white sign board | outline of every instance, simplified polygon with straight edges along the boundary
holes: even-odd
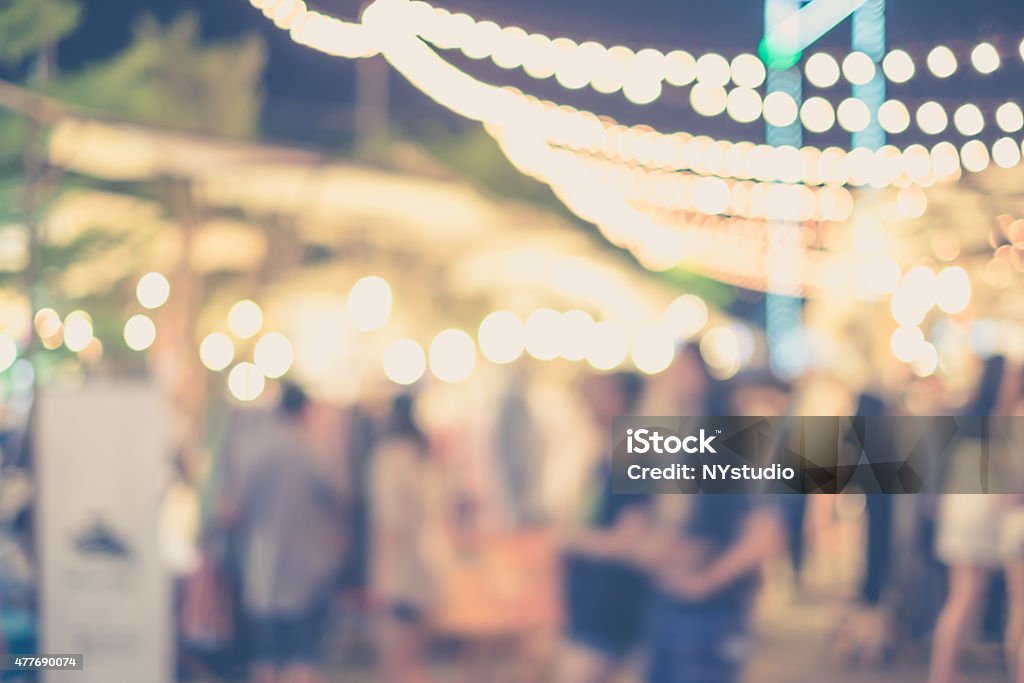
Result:
[[[172,632],[169,579],[160,562],[157,532],[160,479],[166,455],[165,413],[163,396],[152,385],[126,382],[97,385],[70,390],[45,390],[40,393],[35,433],[38,497],[37,535],[41,569],[41,652],[59,654],[82,653],[85,661],[83,671],[49,671],[43,676],[44,683],[110,683],[115,680],[163,683],[172,680],[171,636]]]

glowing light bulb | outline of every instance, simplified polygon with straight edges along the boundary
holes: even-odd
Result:
[[[762,111],[762,101],[760,96],[754,89],[743,87],[733,89],[729,94],[727,101],[727,111],[730,117],[738,122],[748,123],[760,118]]]
[[[727,108],[728,97],[724,88],[720,86],[712,86],[703,82],[699,82],[690,89],[690,99],[691,105],[695,112],[704,116],[715,116],[723,112]]]
[[[715,87],[724,87],[730,79],[731,75],[731,71],[729,63],[723,56],[715,53],[708,53],[701,56],[696,63],[696,72],[697,80],[704,85]]]
[[[788,126],[796,120],[798,112],[795,100],[789,94],[779,91],[768,94],[765,98],[763,104],[764,119],[773,126],[782,127]]]
[[[200,344],[199,352],[200,360],[204,366],[213,371],[221,371],[233,362],[235,352],[234,345],[230,337],[223,333],[215,332],[206,336]]]
[[[811,97],[805,101],[801,107],[800,114],[801,121],[806,129],[812,132],[819,133],[825,132],[832,128],[835,122],[835,113],[830,103],[822,97]]]
[[[764,65],[759,58],[751,54],[744,53],[739,55],[732,60],[731,67],[731,74],[733,82],[740,87],[749,88],[757,88],[764,83],[766,76],[766,70]]]
[[[999,106],[996,111],[996,122],[1000,129],[1007,133],[1014,133],[1024,128],[1024,113],[1019,105],[1014,102],[1008,102]]]
[[[843,74],[850,83],[857,85],[862,85],[871,81],[875,75],[875,65],[871,58],[866,54],[855,50],[845,57],[842,64],[842,68]]]
[[[142,314],[138,314],[129,318],[125,324],[123,331],[123,337],[125,342],[129,349],[136,351],[141,351],[150,347],[156,339],[157,331],[155,324],[148,316]]]
[[[893,332],[890,341],[890,348],[894,356],[899,360],[905,362],[911,362],[918,355],[920,348],[925,342],[923,334],[919,327],[911,325],[902,325]]]
[[[275,332],[271,332],[260,338],[254,349],[254,363],[267,378],[279,378],[288,372],[292,365],[294,357],[292,346],[289,340],[282,334]]]
[[[925,133],[931,135],[935,135],[940,133],[947,127],[948,119],[946,112],[941,105],[934,101],[930,101],[921,105],[916,112],[916,121],[919,128]]]
[[[469,377],[475,366],[475,348],[472,338],[465,331],[454,328],[450,328],[438,334],[431,343],[429,351],[429,363],[431,370],[437,378],[446,383],[458,383]]]
[[[265,389],[265,377],[255,364],[248,362],[241,362],[231,369],[228,378],[228,387],[231,394],[238,400],[248,402],[257,399]]]
[[[156,272],[150,272],[141,277],[137,284],[136,291],[137,299],[142,306],[148,309],[154,309],[159,307],[167,301],[170,291],[170,284],[166,277],[160,273]]]
[[[959,132],[965,136],[974,136],[981,132],[984,127],[984,118],[980,109],[975,104],[965,104],[957,108],[954,114],[954,124]]]
[[[893,50],[887,54],[882,63],[883,70],[889,80],[895,83],[903,83],[910,80],[914,76],[915,70],[914,62],[908,53],[902,50]]]
[[[999,68],[1001,62],[999,54],[995,47],[991,43],[983,42],[975,47],[971,53],[971,60],[972,64],[977,71],[982,74],[989,74],[995,71]]]
[[[840,79],[840,68],[838,62],[830,55],[826,53],[816,53],[809,58],[805,65],[805,73],[808,80],[817,87],[822,88],[827,88],[833,86]]]
[[[837,110],[837,118],[840,125],[843,129],[852,132],[860,132],[867,128],[870,123],[871,116],[870,111],[866,104],[861,100],[857,98],[846,98],[840,104]]]
[[[1021,160],[1021,149],[1014,139],[1006,137],[998,139],[993,145],[992,150],[992,159],[1000,168],[1011,168],[1019,164]]]
[[[635,366],[642,372],[646,374],[657,374],[670,366],[674,357],[675,347],[673,338],[662,325],[649,325],[637,329],[633,336],[631,347],[631,357]]]
[[[663,321],[667,329],[676,341],[686,340],[698,333],[707,323],[709,314],[707,305],[702,298],[693,294],[684,294],[673,301],[667,308],[663,317]]]
[[[970,279],[967,273],[961,266],[951,266],[942,270],[936,278],[937,300],[938,307],[943,311],[950,314],[958,313],[966,309],[970,302],[971,296],[971,288]]]
[[[893,134],[903,133],[910,125],[910,114],[906,106],[900,100],[888,100],[880,106],[878,113],[878,121],[882,128],[887,132]]]
[[[984,143],[980,140],[975,139],[967,142],[961,149],[960,156],[962,165],[967,170],[975,173],[983,171],[988,167],[990,160],[988,149]]]
[[[381,329],[387,322],[391,314],[393,299],[391,287],[385,279],[376,275],[363,277],[354,284],[350,291],[347,304],[348,313],[354,327],[359,330],[365,332]]]
[[[932,49],[929,53],[926,60],[927,66],[934,76],[941,78],[947,78],[957,71],[957,61],[953,52],[947,46],[941,45]]]
[[[242,339],[250,338],[259,332],[263,323],[263,313],[259,306],[252,300],[246,299],[235,303],[229,311],[228,324],[233,334]]]
[[[93,327],[91,317],[83,311],[77,310],[68,314],[64,321],[63,332],[64,344],[70,351],[77,352],[86,348],[93,339]]]
[[[412,384],[418,381],[425,373],[427,362],[426,355],[423,349],[416,341],[406,338],[394,340],[385,350],[383,356],[383,366],[385,374],[390,381],[403,386]]]
[[[602,321],[595,325],[591,344],[587,354],[587,362],[594,368],[601,371],[610,371],[623,363],[629,353],[629,338],[627,333],[621,325],[613,321]]]
[[[664,63],[664,71],[665,81],[675,86],[684,86],[688,85],[694,81],[697,75],[697,70],[696,61],[690,53],[682,50],[675,50],[666,55]]]
[[[484,357],[492,362],[500,364],[510,363],[518,359],[522,354],[525,348],[525,332],[523,323],[516,314],[509,311],[495,311],[484,318],[479,327],[477,338],[481,353]]]

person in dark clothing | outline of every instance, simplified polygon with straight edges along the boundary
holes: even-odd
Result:
[[[559,680],[568,683],[601,683],[612,680],[618,669],[640,640],[647,606],[648,582],[644,572],[628,563],[628,555],[631,541],[635,541],[637,531],[646,525],[649,497],[641,495],[612,494],[610,458],[602,457],[593,479],[593,505],[587,520],[588,528],[566,539],[564,567],[567,603],[566,648],[564,668]],[[592,413],[597,425],[610,434],[613,418],[634,413],[643,391],[643,381],[632,372],[594,377],[587,393]]]

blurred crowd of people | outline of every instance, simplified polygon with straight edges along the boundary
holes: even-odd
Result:
[[[458,621],[445,574],[480,548],[479,503],[460,495],[453,477],[480,477],[450,455],[452,434],[431,433],[419,425],[423,407],[412,394],[397,395],[385,410],[361,407],[328,421],[296,386],[284,387],[274,414],[232,416],[199,556],[179,590],[183,651],[210,666],[209,656],[230,646],[254,683],[317,681],[326,636],[342,620],[370,633],[379,679],[413,683],[433,680],[431,664],[457,641],[473,641],[473,623],[483,636],[508,636],[516,626],[489,630],[485,621],[472,622],[461,633],[437,625]],[[693,348],[685,348],[668,372],[652,380],[627,371],[579,378],[574,394],[584,408],[592,452],[570,482],[563,472],[554,492],[570,514],[546,511],[533,492],[542,488],[540,470],[561,454],[544,450],[543,416],[532,414],[519,377],[501,403],[490,443],[495,477],[503,481],[507,526],[502,533],[542,535],[550,577],[530,576],[526,600],[552,600],[551,619],[540,622],[563,635],[556,651],[543,649],[537,665],[522,670],[543,681],[602,683],[636,670],[649,683],[724,683],[738,680],[757,640],[750,635],[766,568],[786,563],[797,586],[808,555],[808,506],[814,496],[752,494],[638,495],[613,493],[610,468],[611,424],[616,416],[647,415],[787,415],[839,411],[825,402],[807,402],[820,388],[785,384],[765,372],[716,381]],[[1024,682],[1024,501],[1011,495],[863,495],[858,560],[864,564],[848,610],[830,638],[837,657],[883,664],[903,642],[931,643],[929,683],[953,683],[979,618],[989,636],[1004,633],[1005,661],[1013,683]],[[984,362],[974,400],[959,412],[987,416],[1020,414],[1022,369],[997,356]],[[897,414],[880,396],[864,393],[852,402],[851,415]],[[955,448],[970,450],[983,435],[965,435]],[[455,592],[473,593],[469,583],[454,585]],[[528,449],[516,470],[516,449]],[[533,608],[522,602],[513,608],[525,614]],[[837,496],[824,496],[838,510]]]
[[[852,553],[837,559],[849,578],[823,587],[847,607],[826,639],[837,661],[883,666],[902,657],[916,658],[929,683],[953,683],[963,673],[965,654],[978,638],[1001,642],[1007,680],[1024,683],[1024,498],[1010,495],[929,494],[898,496],[852,490],[838,495],[697,494],[651,495],[613,493],[610,461],[612,419],[632,415],[895,415],[905,411],[893,397],[842,392],[831,378],[807,378],[790,385],[763,371],[716,380],[694,348],[684,347],[669,370],[653,378],[627,372],[583,375],[542,400],[529,389],[537,378],[517,367],[502,394],[487,404],[448,406],[466,421],[439,427],[429,411],[437,395],[404,393],[341,409],[312,400],[297,386],[283,384],[275,408],[232,411],[208,476],[197,487],[181,472],[167,495],[166,527],[191,538],[163,544],[177,575],[175,597],[180,678],[217,678],[265,683],[313,683],[338,666],[360,666],[373,680],[418,683],[435,680],[438,668],[465,668],[467,680],[483,681],[501,652],[512,652],[513,680],[597,683],[639,679],[653,683],[724,683],[740,680],[746,663],[759,652],[755,618],[773,588],[784,584],[789,601],[807,595],[812,554],[838,553],[841,542],[820,533],[822,519],[856,519]],[[20,505],[1,505],[0,573],[5,633],[12,640],[31,600],[29,497]],[[997,355],[981,363],[974,397],[957,414],[987,416],[1024,414],[1023,368]],[[967,461],[986,435],[964,433],[953,447]],[[474,422],[481,411],[494,416],[484,434]]]

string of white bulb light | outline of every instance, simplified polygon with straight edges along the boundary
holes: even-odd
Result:
[[[742,142],[717,141],[684,133],[664,134],[643,126],[624,127],[605,117],[567,107],[559,107],[530,98],[515,90],[487,85],[462,72],[416,38],[415,17],[408,13],[409,2],[389,3],[386,13],[382,1],[370,5],[366,17],[377,16],[374,27],[342,21],[307,9],[301,0],[250,0],[280,27],[289,30],[297,42],[331,54],[359,56],[382,51],[392,64],[427,95],[468,118],[492,124],[505,120],[528,122],[548,141],[604,154],[610,158],[662,168],[688,169],[698,173],[749,179],[820,184],[838,183],[875,186],[916,184],[929,185],[939,178],[956,177],[962,167],[973,172],[984,170],[992,162],[1007,169],[1021,162],[1021,147],[1014,138],[1002,137],[989,147],[979,140],[968,140],[959,149],[949,141],[940,141],[929,150],[915,144],[901,150],[889,145],[880,150],[804,147],[799,150]],[[829,102],[814,96],[803,103],[798,116],[816,132],[829,129],[820,122],[837,118]],[[935,134],[944,130],[949,118],[939,104],[931,102],[919,107],[916,118]],[[1005,103],[996,116],[1005,132],[1024,125],[1024,114],[1015,103]],[[879,110],[880,119],[908,120],[910,111],[893,99]],[[976,125],[974,111],[958,111],[961,126],[970,132]],[[765,100],[773,112],[773,94]],[[790,111],[794,116],[798,108],[791,100]],[[926,158],[932,169],[922,173]],[[412,50],[419,58],[404,58]],[[692,154],[699,145],[705,153]]]
[[[745,52],[729,60],[713,51],[697,57],[682,49],[665,53],[653,48],[632,49],[621,45],[608,48],[592,40],[580,43],[564,37],[553,38],[485,20],[479,21],[463,13],[453,13],[420,0],[414,0],[405,7],[417,35],[440,49],[457,50],[474,59],[489,59],[504,69],[520,69],[536,79],[555,78],[563,87],[573,90],[589,87],[604,94],[619,92],[636,105],[650,104],[661,96],[664,84],[690,87],[689,99],[693,111],[705,117],[725,115],[742,124],[763,120],[775,126],[787,126],[799,120],[810,133],[824,133],[837,125],[851,134],[870,126],[872,114],[862,101],[848,97],[836,105],[818,94],[800,105],[789,95],[781,91],[763,97],[757,89],[765,82],[766,70],[759,57]],[[280,27],[290,30],[296,41],[327,53],[355,58],[376,55],[378,48],[361,24],[342,21],[307,9],[303,0],[251,0]],[[973,137],[987,125],[981,107],[972,103],[946,107],[932,100],[919,105],[913,117],[905,101],[891,98],[877,114],[877,123],[890,134],[904,133],[913,122],[927,136],[943,134],[951,119],[962,136]],[[862,52],[851,52],[841,60],[821,51],[808,58],[803,66],[809,83],[818,88],[829,89],[843,79],[852,84],[866,84],[876,76],[876,64]],[[891,83],[906,83],[918,72],[913,57],[901,48],[888,52],[880,67]],[[990,112],[991,122],[1008,135],[1024,129],[1024,113],[1017,102],[1007,101]],[[936,78],[947,78],[957,71],[959,61],[950,47],[934,46],[925,61]],[[970,60],[978,74],[991,74],[1004,62],[993,44],[983,41],[970,52]]]

